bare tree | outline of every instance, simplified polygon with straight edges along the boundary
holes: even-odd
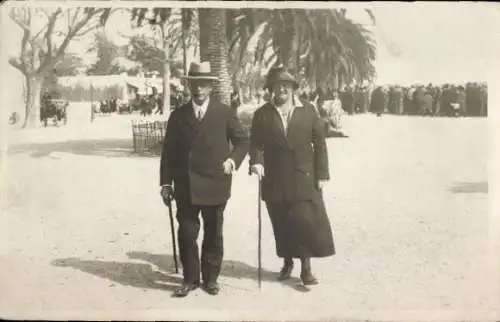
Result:
[[[40,100],[43,80],[48,74],[63,58],[67,48],[71,41],[84,36],[101,25],[105,23],[112,10],[105,8],[90,8],[80,7],[64,9],[59,7],[52,8],[17,7],[11,10],[9,16],[23,31],[20,50],[18,55],[9,58],[9,63],[24,75],[27,96],[25,102],[25,116],[23,127],[37,127],[40,123]]]

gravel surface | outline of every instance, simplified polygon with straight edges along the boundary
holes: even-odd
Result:
[[[131,120],[139,116],[113,115],[97,117],[94,123],[69,123],[66,127],[25,130],[12,129],[8,133],[8,153],[2,157],[3,175],[0,188],[0,316],[15,318],[84,319],[168,319],[172,320],[221,319],[383,320],[500,320],[500,297],[498,225],[493,226],[493,217],[489,215],[488,182],[488,128],[486,119],[459,119],[362,115],[345,117],[343,127],[349,138],[328,138],[331,181],[324,191],[326,204],[334,232],[337,254],[330,258],[313,260],[313,269],[321,284],[309,289],[300,288],[297,268],[293,280],[284,284],[274,281],[282,262],[276,257],[270,222],[263,206],[263,283],[260,291],[257,284],[257,180],[247,175],[248,165],[246,160],[234,178],[233,193],[225,214],[225,261],[220,279],[222,289],[219,296],[213,297],[200,290],[184,299],[171,299],[171,289],[181,281],[181,274],[174,274],[168,213],[158,195],[159,158],[132,155]]]

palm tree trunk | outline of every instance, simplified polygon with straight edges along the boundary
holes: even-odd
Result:
[[[214,75],[218,77],[219,81],[215,82],[212,96],[217,100],[228,105],[230,104],[230,95],[232,90],[231,85],[231,78],[229,74],[228,47],[227,40],[226,17],[225,9],[205,8],[199,8],[200,46],[200,57],[201,61],[209,61]]]
[[[182,19],[182,38],[183,58],[183,76],[186,77],[188,73],[187,60],[186,35],[186,24],[187,26],[186,19],[187,21],[186,13],[187,15],[186,10],[190,10],[188,9],[181,9]],[[186,79],[185,77],[182,82],[184,88],[184,92],[186,95],[188,91]]]
[[[301,47],[302,35],[301,30],[297,30],[297,39],[295,47],[295,55],[296,59],[295,63],[296,75],[297,79],[301,80],[300,79],[300,65]]]
[[[170,48],[168,38],[167,40],[168,34],[168,23],[164,22],[161,27],[161,32],[165,59],[163,65],[164,72],[163,81],[163,112],[166,119],[168,120],[170,113],[170,53]]]

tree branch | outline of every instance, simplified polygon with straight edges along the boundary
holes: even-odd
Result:
[[[20,27],[24,30],[30,32],[29,27],[26,23],[27,22],[24,22],[19,19],[14,12],[15,11],[11,11],[9,14],[9,17]]]
[[[17,69],[23,74],[25,75],[27,73],[26,70],[24,63],[20,62],[19,63],[20,59],[18,58],[11,57],[9,60],[9,64],[13,67]]]
[[[45,41],[46,39],[47,49],[47,55],[45,59],[46,60],[50,60],[52,57],[52,36],[57,18],[60,13],[61,13],[61,9],[59,7],[49,18],[47,26],[47,30],[44,36]]]
[[[20,58],[21,64],[25,71],[26,65],[25,59],[26,51],[26,46],[29,40],[30,34],[30,32],[26,30],[24,30],[23,36],[21,44]]]
[[[78,15],[80,11],[80,7],[77,7],[75,10],[74,16],[73,16],[69,25],[67,26],[72,26],[75,22]]]
[[[95,23],[89,27],[85,29],[80,31],[80,32],[75,33],[75,37],[79,37],[83,36],[92,31],[98,28],[100,24],[101,23],[97,22]]]
[[[102,10],[94,10],[89,12],[88,12],[86,17],[77,22],[74,26],[69,26],[69,32],[65,37],[63,41],[57,50],[55,55],[47,55],[47,57],[37,70],[37,73],[41,73],[48,69],[50,69],[52,64],[53,66],[63,54],[70,42],[81,29],[97,14]],[[60,12],[60,9],[57,10]]]
[[[40,35],[46,31],[47,27],[47,25],[45,25],[33,38],[34,40],[39,38]]]

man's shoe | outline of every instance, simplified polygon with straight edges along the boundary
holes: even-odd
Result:
[[[176,297],[185,297],[192,291],[198,288],[198,284],[184,284],[175,290],[173,295]]]
[[[204,285],[204,288],[207,293],[211,295],[216,295],[218,294],[220,290],[220,286],[215,282],[209,282]]]
[[[305,271],[307,272],[303,272],[300,274],[300,278],[303,284],[307,286],[310,285],[315,285],[319,284],[318,280],[314,277],[310,271]]]
[[[283,267],[280,272],[280,274],[278,277],[278,281],[284,281],[290,278],[293,270],[293,262],[289,262],[291,263],[285,263]]]

